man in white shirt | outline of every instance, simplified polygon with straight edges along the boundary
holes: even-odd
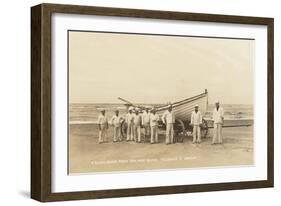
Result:
[[[162,121],[165,125],[166,123],[166,144],[169,144],[174,143],[174,128],[175,118],[174,114],[172,110],[172,105],[169,105],[168,110],[165,112],[164,113],[162,117]]]
[[[107,135],[108,124],[108,120],[105,114],[105,109],[101,109],[101,113],[98,118],[99,134],[99,143],[102,143],[106,141]]]
[[[135,110],[134,121],[133,119],[134,123],[134,137],[136,142],[141,142],[141,120],[142,118],[140,114],[139,115],[139,110],[137,107]]]
[[[147,136],[148,138],[150,134],[150,114],[149,109],[147,106],[143,112],[142,117],[142,124],[144,128],[144,142]]]
[[[222,127],[224,119],[224,112],[222,107],[220,107],[220,105],[219,101],[216,101],[215,105],[216,105],[213,111],[213,117],[212,117],[214,124],[214,132],[213,137],[212,144],[216,144],[217,143],[222,144]]]
[[[127,139],[125,140],[129,141],[132,141],[134,138],[134,124],[133,122],[134,120],[133,107],[129,107],[128,112],[126,115],[127,131]]]
[[[200,127],[202,123],[202,116],[200,110],[199,112],[199,107],[196,103],[195,108],[196,109],[192,112],[191,117],[191,124],[193,127],[193,142],[192,142],[193,144],[197,143],[201,143],[201,134]]]
[[[110,121],[114,128],[114,131],[113,142],[122,141],[121,134],[121,124],[123,120],[123,116],[122,118],[119,114],[119,110],[116,110],[115,113],[111,119],[111,121]]]
[[[158,114],[156,114],[156,110],[154,108],[151,112],[150,117],[151,134],[151,138],[150,142],[151,144],[156,143],[158,143],[158,122],[160,119]]]

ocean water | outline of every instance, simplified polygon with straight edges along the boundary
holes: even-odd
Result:
[[[254,105],[238,104],[224,104],[226,105],[222,105],[222,106],[224,110],[224,114],[226,119],[238,119],[238,120],[242,119],[246,119],[253,120],[254,113],[253,106]],[[208,105],[208,109],[205,115],[206,118],[211,118],[214,107],[213,105]]]
[[[100,108],[105,108],[107,116],[110,117],[114,115],[114,112],[117,108],[120,112],[120,115],[124,115],[126,112],[126,108],[127,107],[122,104],[87,104],[73,103],[69,105],[69,120],[70,124],[83,123],[92,122],[96,122],[97,118],[100,113]],[[226,104],[221,106],[224,108],[225,118],[227,120],[253,120],[253,105],[237,104]],[[204,116],[205,119],[209,119],[211,118],[214,107],[213,105],[209,105],[207,110]]]

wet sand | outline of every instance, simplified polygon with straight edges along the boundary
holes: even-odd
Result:
[[[165,144],[165,136],[163,130],[159,136],[159,144],[150,144],[148,140],[144,143],[127,142],[125,141],[113,143],[112,138],[112,126],[108,129],[108,143],[98,144],[98,134],[97,125],[89,124],[75,124],[70,125],[69,148],[69,174],[82,173],[125,171],[141,170],[162,169],[189,168],[228,166],[234,166],[253,165],[253,126],[245,127],[223,128],[224,145],[211,145],[212,136],[213,130],[209,129],[208,137],[202,139],[202,144],[192,144],[192,137],[188,136],[184,138],[184,142],[168,145]]]

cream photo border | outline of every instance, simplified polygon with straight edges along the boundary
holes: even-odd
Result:
[[[52,192],[66,192],[128,188],[199,184],[263,180],[267,179],[267,88],[267,26],[262,26],[220,23],[200,22],[169,20],[164,20],[137,18],[99,16],[89,15],[58,14],[52,15]],[[254,130],[255,137],[254,146],[254,166],[244,167],[228,167],[200,168],[173,170],[160,170],[111,173],[104,174],[100,173],[84,175],[68,175],[68,159],[68,119],[67,110],[68,104],[67,49],[67,34],[68,30],[85,30],[115,32],[163,34],[174,35],[206,36],[211,37],[246,38],[251,38],[255,39],[254,54]]]

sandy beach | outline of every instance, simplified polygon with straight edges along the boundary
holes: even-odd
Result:
[[[97,125],[91,124],[75,124],[70,125],[69,138],[69,174],[103,172],[126,171],[142,170],[161,169],[190,168],[209,167],[230,166],[234,167],[248,165],[253,165],[254,161],[253,150],[253,126],[245,127],[223,128],[224,145],[211,145],[212,129],[209,130],[208,137],[202,139],[202,144],[192,144],[192,137],[188,136],[184,138],[184,142],[168,145],[164,144],[165,134],[161,131],[158,144],[150,144],[148,140],[144,143],[127,142],[125,141],[113,143],[112,136],[112,126],[108,129],[108,143],[98,144],[98,132]]]

